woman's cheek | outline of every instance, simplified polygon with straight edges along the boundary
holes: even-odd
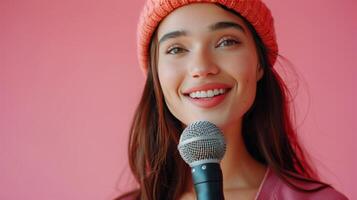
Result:
[[[180,61],[172,59],[163,59],[163,61],[158,63],[159,73],[159,77],[165,77],[165,79],[173,80],[177,79],[182,75],[183,71],[183,65]]]
[[[158,73],[159,79],[166,101],[170,101],[166,103],[168,103],[172,102],[177,98],[179,94],[178,94],[181,83],[183,79],[183,73],[181,68],[176,63],[165,60],[163,62],[159,63],[158,68]]]

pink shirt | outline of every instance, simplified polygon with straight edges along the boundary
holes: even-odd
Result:
[[[330,187],[325,188],[318,191],[309,193],[296,190],[292,188],[279,177],[275,173],[275,172],[268,167],[267,171],[263,180],[261,184],[255,200],[348,200],[348,198],[336,190]],[[302,187],[302,188],[309,189],[317,188],[320,184],[306,182],[300,180],[290,179],[295,183]]]
[[[317,191],[309,193],[296,190],[292,188],[275,174],[275,172],[268,167],[262,182],[260,185],[258,192],[254,200],[348,200],[348,198],[336,190],[330,187],[325,188]],[[320,186],[320,184],[311,183],[294,179],[293,182],[297,184],[301,187],[305,189],[312,189],[316,188]],[[124,200],[133,200],[133,197],[128,197]]]

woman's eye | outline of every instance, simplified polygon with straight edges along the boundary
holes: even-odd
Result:
[[[169,54],[173,54],[173,55],[184,52],[185,50],[183,48],[177,47],[173,47],[171,48],[165,53]]]
[[[240,43],[236,40],[232,39],[225,39],[216,46],[219,47],[231,46]]]

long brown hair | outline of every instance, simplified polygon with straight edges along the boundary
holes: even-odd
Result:
[[[178,154],[177,147],[180,135],[183,128],[181,122],[172,115],[166,106],[157,73],[157,36],[154,32],[150,46],[150,58],[146,81],[141,99],[135,113],[130,131],[129,146],[129,164],[132,172],[139,186],[136,190],[120,196],[116,200],[128,198],[150,200],[165,199],[177,199],[183,194],[188,178],[191,178],[189,168]],[[330,186],[319,181],[318,175],[309,163],[308,159],[298,140],[291,118],[290,105],[290,93],[282,79],[268,61],[268,55],[275,52],[269,52],[266,48],[250,23],[237,13],[223,6],[219,6],[242,18],[253,36],[259,57],[259,62],[264,71],[263,77],[258,81],[256,96],[253,104],[243,118],[243,124],[242,131],[244,143],[251,156],[259,162],[269,167],[280,177],[295,189],[307,192],[312,192]],[[307,190],[291,182],[288,178],[292,178],[320,184],[320,186],[313,189]]]

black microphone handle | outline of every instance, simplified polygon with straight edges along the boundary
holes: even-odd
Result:
[[[206,164],[201,164],[196,166],[192,168],[192,176],[197,200],[224,200],[223,187],[223,177],[221,169],[219,164],[217,163],[204,163]]]

